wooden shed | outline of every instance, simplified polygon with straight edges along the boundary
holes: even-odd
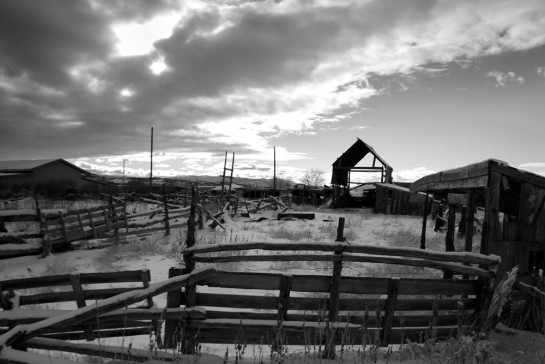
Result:
[[[422,215],[426,201],[430,202],[431,198],[426,198],[426,195],[421,193],[411,193],[409,188],[390,183],[375,183],[376,189],[376,194],[374,210],[375,213],[391,214],[396,215]]]
[[[492,158],[482,162],[455,169],[447,170],[423,177],[411,185],[411,191],[431,193],[446,196],[450,193],[467,194],[467,213],[465,251],[472,250],[473,228],[475,205],[484,208],[484,216],[480,246],[480,252],[484,254],[495,254],[501,256],[502,262],[498,273],[502,274],[518,264],[520,273],[527,272],[535,276],[542,276],[545,269],[545,214],[544,210],[545,198],[545,177],[511,167],[506,163]]]

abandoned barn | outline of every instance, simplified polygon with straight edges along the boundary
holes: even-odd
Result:
[[[514,266],[518,266],[520,274],[529,273],[535,277],[542,276],[545,269],[545,214],[544,210],[545,198],[545,177],[511,167],[507,163],[493,159],[454,169],[442,171],[419,179],[411,185],[411,191],[432,194],[437,198],[448,198],[454,194],[465,194],[467,198],[457,200],[467,202],[461,218],[460,225],[465,225],[465,251],[474,251],[473,242],[474,219],[476,206],[484,210],[484,220],[482,224],[482,236],[479,249],[481,254],[496,254],[502,258],[498,273],[500,277]],[[449,213],[447,228],[447,250],[454,250],[452,243],[457,214]],[[460,211],[460,207],[452,197],[449,202],[449,211]],[[425,234],[423,234],[421,247],[425,247]]]
[[[352,173],[380,173],[380,183],[392,183],[392,168],[384,159],[380,157],[372,147],[357,137],[357,141],[340,156],[336,160],[332,165],[332,177],[331,184],[333,188],[333,196],[332,207],[340,207],[356,203],[350,196],[350,190],[363,185],[364,183],[352,181]],[[371,165],[363,166],[356,166],[368,155],[372,157]]]

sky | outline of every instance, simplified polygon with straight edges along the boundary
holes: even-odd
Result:
[[[329,179],[332,163],[360,137],[394,168],[394,181],[411,181],[435,172],[495,158],[518,168],[545,176],[545,1],[541,0],[283,0],[182,0],[1,0],[0,5],[0,160],[63,158],[95,173],[150,176],[151,130],[153,126],[153,176],[222,175],[226,152],[235,154],[234,177],[273,178],[273,151],[276,147],[276,175],[298,182],[305,171],[319,168]],[[353,180],[376,179],[380,176],[358,173]]]

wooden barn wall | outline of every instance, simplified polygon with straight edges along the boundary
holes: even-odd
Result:
[[[391,188],[385,186],[377,185],[376,192],[375,213],[379,213],[397,215],[422,215],[425,203],[425,196],[413,195],[408,191],[404,191],[399,189]]]
[[[545,188],[531,183],[523,181],[520,185],[520,193],[518,203],[518,216],[509,216],[508,214],[498,215],[499,224],[490,224],[490,230],[488,234],[488,253],[496,254],[502,257],[502,262],[498,271],[498,275],[503,275],[513,267],[518,266],[521,273],[528,272],[538,276],[543,276],[545,268]],[[502,187],[499,197],[500,201],[506,198]],[[491,220],[495,215],[491,213]]]

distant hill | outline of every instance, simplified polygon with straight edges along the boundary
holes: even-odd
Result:
[[[186,176],[170,177],[154,177],[155,184],[158,180],[165,181],[187,182],[190,183],[196,182],[197,184],[208,185],[221,185],[222,177],[220,176],[184,175]],[[268,188],[273,186],[273,178],[257,178],[233,177],[233,183],[246,187],[251,187]],[[105,178],[114,183],[121,183],[121,177],[117,176],[104,176]],[[126,181],[133,180],[141,180],[144,182],[149,180],[149,178],[143,177],[126,177]],[[281,188],[285,185],[279,180],[277,180],[277,187]],[[285,181],[289,188],[295,184],[295,183],[291,181]],[[226,178],[226,183],[228,182],[228,178]]]

